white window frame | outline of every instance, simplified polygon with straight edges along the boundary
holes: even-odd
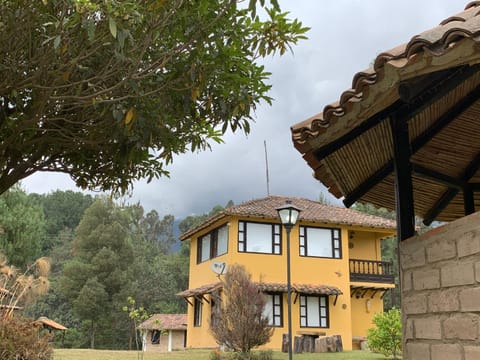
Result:
[[[250,253],[267,254],[282,255],[282,241],[281,224],[271,223],[252,222],[244,221],[239,221],[238,228],[238,252],[243,253]]]

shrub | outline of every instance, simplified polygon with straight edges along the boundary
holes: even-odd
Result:
[[[32,321],[19,318],[4,318],[0,320],[0,359],[5,360],[49,360],[53,358],[53,350],[49,344],[50,336],[46,334],[39,334],[39,328],[34,326]]]
[[[229,349],[234,351],[235,356],[240,356],[240,359],[251,359],[250,350],[267,343],[270,339],[273,333],[273,328],[269,326],[269,320],[263,313],[266,301],[265,297],[255,283],[251,281],[251,276],[242,265],[233,264],[226,275],[223,284],[223,297],[217,296],[211,324],[211,332],[218,344],[225,346]]]
[[[401,350],[402,336],[402,330],[401,317],[399,309],[393,308],[387,312],[376,314],[373,318],[373,322],[376,326],[376,328],[372,328],[368,330],[367,341],[368,339],[368,345],[371,350],[382,353],[385,357],[392,356],[394,360],[399,358],[397,356]]]

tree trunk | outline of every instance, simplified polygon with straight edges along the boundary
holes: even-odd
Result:
[[[91,322],[91,326],[90,343],[90,348],[93,349],[95,348],[95,324],[93,320]]]

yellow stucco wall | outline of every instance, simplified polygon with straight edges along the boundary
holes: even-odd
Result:
[[[341,228],[342,258],[338,259],[307,257],[299,257],[299,240],[298,225],[291,230],[291,273],[292,283],[336,286],[344,293],[338,297],[334,306],[335,296],[329,296],[329,310],[330,328],[300,328],[299,299],[294,303],[297,294],[292,293],[292,328],[294,337],[299,331],[322,331],[329,335],[342,335],[344,350],[350,350],[352,346],[352,335],[363,334],[366,328],[371,327],[371,317],[377,309],[382,310],[377,303],[379,296],[375,298],[373,310],[368,313],[364,312],[361,302],[350,298],[349,258],[358,258],[374,260],[380,260],[380,235],[386,236],[372,229],[361,228],[343,227],[330,224],[322,224],[326,227],[332,227]],[[230,265],[236,263],[243,264],[251,274],[253,281],[259,281],[269,283],[286,283],[286,234],[282,228],[282,255],[242,253],[237,252],[238,220],[250,221],[271,222],[260,219],[248,218],[227,218],[218,221],[200,232],[190,239],[190,258],[189,289],[195,288],[219,281],[210,267],[211,261],[218,261],[225,262]],[[227,223],[229,228],[228,250],[226,254],[197,265],[197,238]],[[187,347],[198,348],[212,348],[218,346],[208,330],[210,315],[210,303],[203,301],[202,327],[194,327],[193,306],[188,304],[188,324]],[[276,327],[270,342],[264,348],[280,350],[282,342],[282,334],[287,333],[287,307],[286,294],[284,294],[283,305],[283,328]],[[307,226],[323,226],[317,223],[301,223]],[[354,247],[349,250],[349,242],[354,240]]]

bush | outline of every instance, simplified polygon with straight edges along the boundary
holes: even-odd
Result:
[[[400,353],[402,341],[402,330],[401,317],[399,309],[393,308],[387,312],[376,314],[373,318],[373,322],[376,326],[376,328],[372,328],[368,330],[367,341],[368,339],[368,345],[371,350],[382,353],[385,357],[393,356],[393,359],[398,359],[397,355]]]
[[[49,342],[51,338],[46,334],[39,334],[39,328],[34,326],[32,321],[22,319],[8,318],[0,319],[0,359],[5,360],[48,360],[53,359],[53,350]]]
[[[273,360],[273,350],[267,350],[256,352],[250,352],[252,351],[246,352],[222,352],[216,349],[211,352],[210,356],[210,360]]]

